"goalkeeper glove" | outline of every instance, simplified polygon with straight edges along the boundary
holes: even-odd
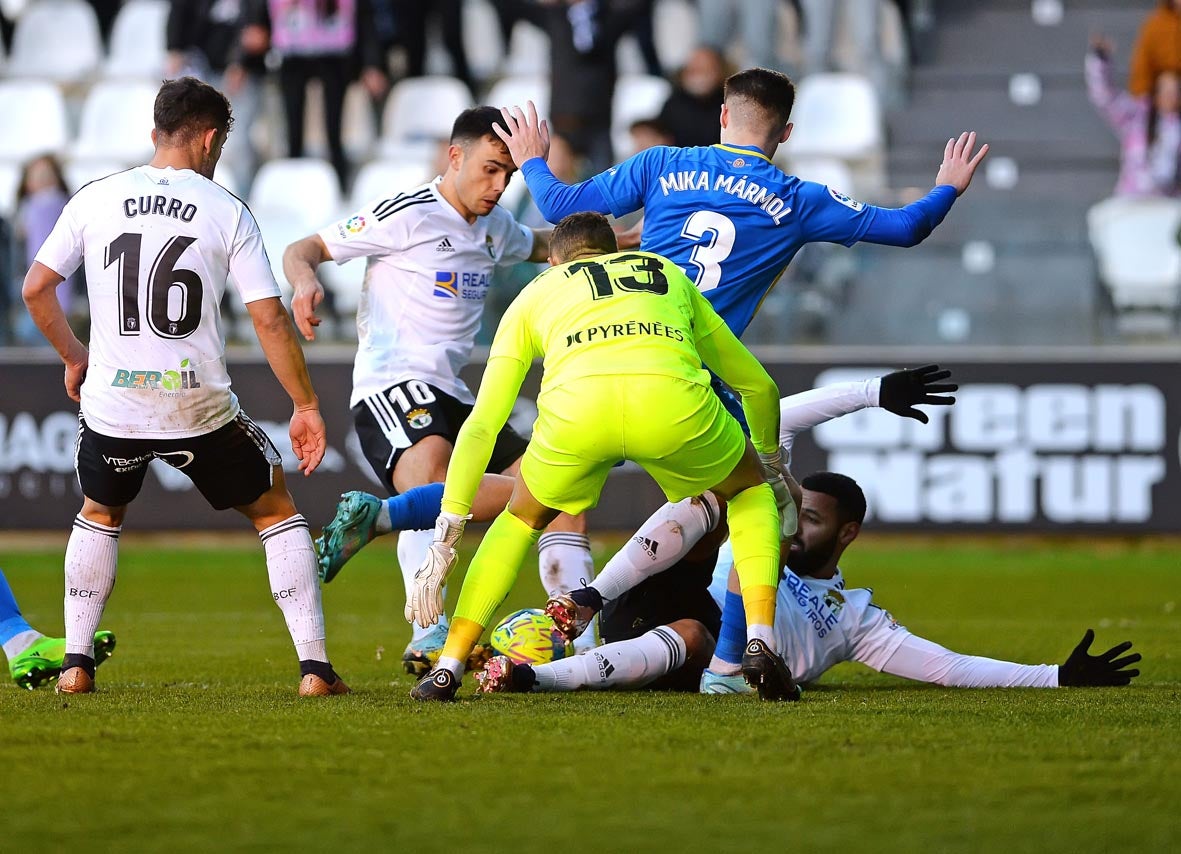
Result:
[[[798,511],[788,486],[787,453],[781,446],[769,453],[758,452],[763,466],[764,479],[771,487],[774,494],[781,521],[781,537],[790,538],[795,534],[798,527]]]
[[[412,590],[405,607],[405,618],[425,628],[436,623],[444,611],[444,590],[447,578],[457,559],[456,546],[462,535],[466,522],[472,518],[470,514],[462,516],[444,511],[438,516],[435,527],[435,535],[422,564],[415,573]]]
[[[1097,656],[1090,655],[1089,650],[1094,638],[1094,630],[1088,629],[1083,638],[1064,664],[1059,666],[1059,686],[1117,686],[1128,685],[1132,678],[1139,675],[1139,669],[1123,669],[1141,660],[1140,654],[1136,653],[1120,658],[1116,658],[1131,648],[1132,642],[1126,641]]]
[[[880,381],[879,406],[899,416],[912,418],[926,424],[930,420],[925,413],[915,408],[917,404],[938,405],[953,405],[956,399],[949,394],[958,390],[958,384],[939,382],[949,378],[952,374],[947,370],[941,370],[938,365],[928,365],[923,367],[897,371],[883,376]]]

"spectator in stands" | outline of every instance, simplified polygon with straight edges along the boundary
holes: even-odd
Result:
[[[1120,144],[1120,170],[1115,191],[1118,195],[1181,196],[1181,78],[1174,70],[1157,73],[1151,94],[1136,96],[1114,87],[1111,76],[1112,45],[1105,37],[1095,36],[1086,58],[1085,73],[1090,99],[1118,136]]]
[[[724,96],[723,83],[730,73],[723,55],[716,47],[702,46],[692,50],[678,75],[675,87],[660,111],[658,120],[671,135],[673,146],[703,146],[719,142],[718,118]]]
[[[444,47],[450,56],[453,76],[461,80],[474,92],[475,87],[466,56],[463,38],[463,5],[461,0],[395,0],[394,9],[398,37],[397,42],[406,52],[408,77],[424,76],[428,25],[430,19],[434,19],[440,28]]]
[[[315,78],[321,82],[325,115],[325,130],[331,162],[343,190],[348,177],[348,165],[342,140],[342,122],[345,93],[359,63],[361,81],[372,97],[381,97],[387,86],[377,34],[368,0],[267,0],[264,19],[258,22],[269,28],[273,47],[280,57],[279,79],[286,114],[288,157],[304,156],[304,119],[307,83]]]
[[[1128,91],[1135,97],[1144,97],[1152,93],[1162,71],[1181,73],[1181,0],[1161,0],[1157,9],[1150,13],[1141,26],[1131,57]]]
[[[611,138],[612,105],[617,75],[616,48],[620,38],[635,27],[647,10],[647,0],[538,0],[532,4],[520,6],[523,15],[548,33],[551,44],[551,82],[550,121],[553,131],[567,138],[576,154],[587,161],[592,172],[603,171],[615,162]]]
[[[779,40],[778,11],[781,0],[698,0],[701,28],[701,41],[724,54],[733,34],[735,17],[738,21],[739,34],[746,54],[745,66],[755,66],[786,71],[779,55]],[[835,0],[820,0],[827,3]]]
[[[168,55],[166,72],[169,77],[194,76],[223,91],[230,100],[237,130],[233,144],[225,149],[222,161],[232,172],[239,192],[245,194],[257,168],[257,156],[251,141],[250,129],[260,109],[266,57],[270,44],[270,33],[258,22],[264,18],[263,7],[265,0],[171,0],[166,35]]]
[[[641,119],[633,122],[629,127],[629,135],[632,147],[631,154],[635,154],[653,147],[674,144],[672,135],[667,128],[659,119]]]
[[[890,67],[881,49],[881,5],[886,0],[801,0],[803,8],[803,47],[804,69],[807,73],[825,72],[837,69],[862,74],[867,77],[884,100],[896,103],[903,97],[906,65]],[[853,44],[853,61],[836,65],[832,55],[838,12]],[[904,50],[908,53],[911,38],[907,22],[910,14],[909,2],[896,2],[903,22]]]
[[[23,247],[22,263],[28,268],[56,223],[70,195],[60,164],[53,155],[42,155],[26,163],[22,171],[18,187],[14,234],[18,245]],[[23,312],[15,326],[16,343],[26,346],[43,346],[48,344],[28,314]],[[66,314],[70,316],[74,296],[80,287],[76,273],[58,285],[56,292],[58,300]]]

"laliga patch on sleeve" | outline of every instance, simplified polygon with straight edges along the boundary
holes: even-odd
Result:
[[[865,206],[863,202],[858,201],[842,193],[831,188],[827,188],[833,199],[843,205],[855,211],[859,211],[863,210]]]
[[[343,241],[359,235],[365,231],[369,226],[369,222],[365,216],[359,214],[353,216],[346,220],[337,223],[337,228],[338,234]]]

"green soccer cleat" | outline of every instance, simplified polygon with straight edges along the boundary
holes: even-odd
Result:
[[[18,686],[30,690],[40,687],[57,678],[61,673],[65,650],[65,638],[42,637],[36,641],[23,653],[10,662],[10,671],[13,679]],[[100,665],[113,654],[116,644],[115,634],[109,631],[97,631],[94,638],[95,656],[95,665]]]
[[[341,495],[332,521],[326,526],[315,542],[318,558],[319,575],[323,583],[331,582],[348,561],[368,543],[377,537],[376,521],[383,502],[375,496],[361,491],[351,491]]]

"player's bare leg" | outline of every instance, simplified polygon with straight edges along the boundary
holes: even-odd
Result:
[[[75,519],[65,554],[65,609],[66,649],[61,672],[55,690],[59,693],[88,693],[95,690],[95,664],[94,635],[115,582],[119,536],[127,506],[107,506],[85,497],[83,507]]]
[[[326,653],[325,626],[316,567],[315,553],[306,521],[298,512],[287,489],[281,466],[272,468],[272,486],[254,502],[236,508],[251,521],[258,532],[264,548],[273,598],[283,614],[300,662],[301,679],[299,696],[319,696],[348,693],[349,689],[333,670]]]

